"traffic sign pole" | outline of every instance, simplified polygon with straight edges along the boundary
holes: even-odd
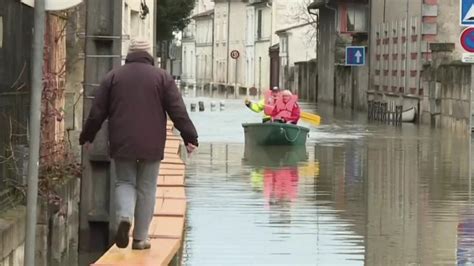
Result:
[[[235,60],[235,69],[234,86],[234,94],[237,98],[238,94],[237,82],[238,80],[238,59],[240,56],[240,54],[238,50],[232,50],[230,54],[231,58]]]

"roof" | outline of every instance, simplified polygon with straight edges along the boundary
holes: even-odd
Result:
[[[294,29],[303,27],[313,24],[312,22],[306,22],[308,23],[304,23],[299,25],[292,26],[287,28],[281,29],[275,32],[277,34],[278,34]]]
[[[192,15],[192,19],[194,19],[203,18],[214,14],[214,9],[210,9],[212,10],[208,10],[197,14],[193,16]]]

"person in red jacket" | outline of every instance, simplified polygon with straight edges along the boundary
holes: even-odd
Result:
[[[297,96],[293,95],[289,90],[283,90],[281,100],[277,104],[273,111],[272,115],[273,121],[285,123],[297,124],[300,118],[301,111],[299,106],[297,102]]]

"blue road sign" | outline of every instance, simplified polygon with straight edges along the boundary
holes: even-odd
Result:
[[[349,46],[347,47],[346,48],[346,59],[345,61],[347,66],[361,66],[365,65],[366,56],[365,53],[366,47],[364,46]]]
[[[474,0],[460,0],[460,24],[463,26],[474,26]]]

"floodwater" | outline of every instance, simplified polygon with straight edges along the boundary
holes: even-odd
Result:
[[[474,208],[471,195],[470,156],[471,139],[448,132],[407,124],[399,127],[367,122],[366,115],[329,107],[320,107],[318,113],[322,116],[324,125],[312,128],[306,148],[288,150],[245,147],[241,123],[259,121],[261,117],[247,110],[241,101],[225,100],[226,110],[211,112],[209,106],[211,99],[201,98],[206,104],[206,111],[190,113],[200,133],[200,149],[188,161],[187,176],[188,217],[183,265],[460,265],[474,264]],[[313,105],[303,105],[306,110],[315,110]],[[186,99],[188,106],[198,99]]]

